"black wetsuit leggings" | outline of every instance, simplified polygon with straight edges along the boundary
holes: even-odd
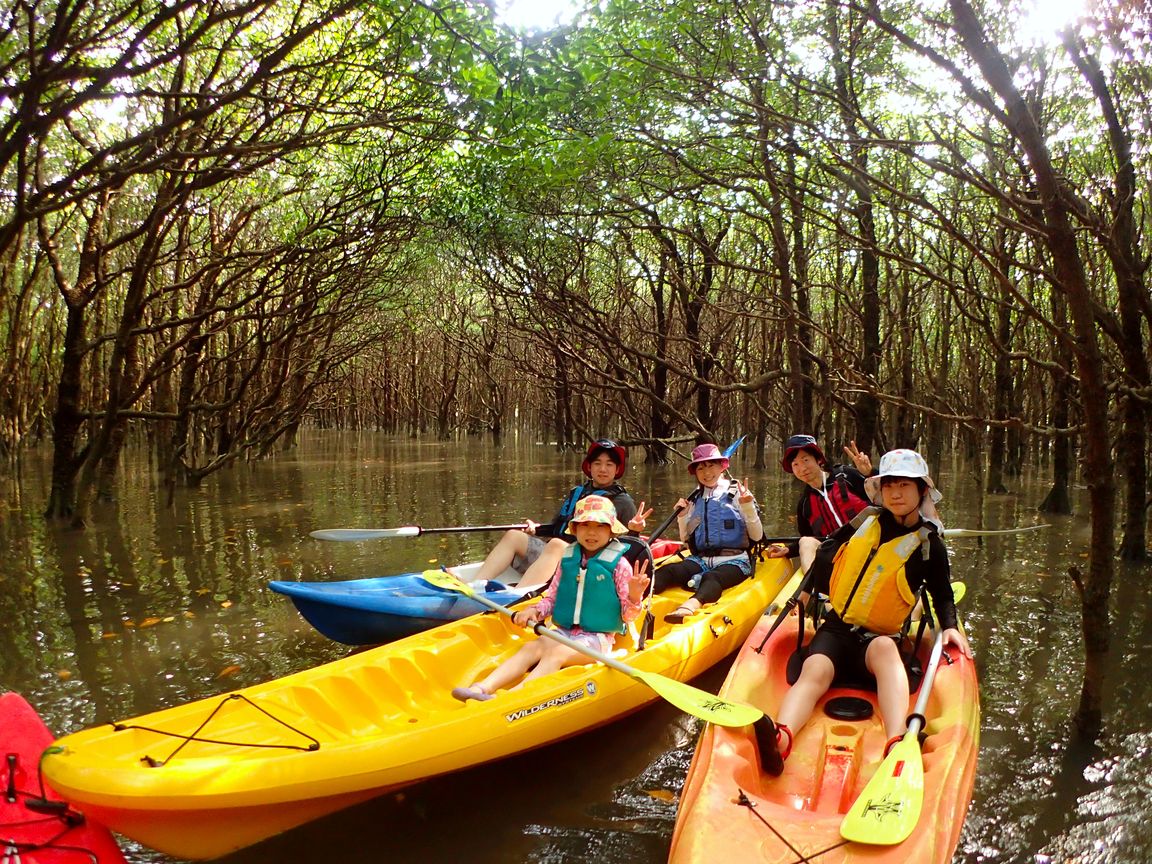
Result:
[[[725,589],[737,585],[748,577],[737,564],[726,563],[704,572],[693,598],[703,604],[716,602]],[[690,579],[702,570],[702,565],[691,559],[668,564],[659,568],[655,572],[654,592],[659,593],[668,588],[675,586],[687,588]]]

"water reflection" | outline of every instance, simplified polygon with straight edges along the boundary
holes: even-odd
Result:
[[[169,509],[146,459],[127,454],[121,495],[87,532],[58,531],[38,517],[47,495],[47,464],[33,457],[0,479],[7,507],[0,515],[0,615],[0,686],[24,693],[57,731],[67,731],[230,690],[341,657],[349,650],[322,638],[301,621],[288,601],[264,588],[269,579],[344,579],[480,558],[496,535],[458,534],[369,543],[320,543],[307,536],[315,528],[488,524],[547,517],[578,474],[580,458],[512,439],[500,451],[475,440],[450,445],[355,434],[306,436],[299,451],[265,464],[237,466],[196,490],[181,490]],[[956,862],[1138,862],[1152,859],[1152,834],[1146,806],[1152,774],[1152,683],[1144,665],[1152,639],[1149,568],[1125,565],[1117,579],[1114,654],[1106,737],[1099,748],[1076,744],[1068,721],[1079,697],[1081,650],[1076,598],[1066,574],[1069,566],[1082,565],[1088,539],[1085,519],[1059,519],[1051,531],[951,543],[954,570],[970,585],[963,612],[979,660],[983,701],[982,746],[974,800]],[[646,864],[665,860],[678,796],[696,737],[695,721],[659,704],[627,720],[552,747],[386,796],[230,856],[230,864],[333,858],[360,861],[576,862],[596,857],[606,864]],[[955,464],[935,472],[945,493],[947,524],[966,527],[1031,524],[1044,489],[1026,477],[1018,494],[981,499],[972,493],[970,473]],[[773,467],[760,473],[745,469],[737,459],[736,471],[751,478],[770,534],[787,534],[799,488]],[[635,498],[656,505],[658,518],[691,486],[682,467],[632,466],[625,479]],[[168,864],[160,854],[132,847],[133,860]],[[699,683],[718,687],[723,669]]]

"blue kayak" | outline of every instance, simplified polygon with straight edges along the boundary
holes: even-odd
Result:
[[[457,592],[437,587],[425,581],[418,572],[398,575],[329,582],[269,581],[272,590],[290,597],[301,615],[316,629],[330,639],[349,645],[375,645],[394,641],[457,619],[488,611],[488,607]],[[476,562],[452,568],[452,572],[490,600],[504,606],[514,604],[543,585],[519,587],[520,573],[508,568],[495,580],[484,582],[473,579],[482,562]],[[676,552],[682,545],[675,541],[660,540],[653,542],[651,551],[657,560]]]
[[[272,590],[290,597],[301,615],[316,629],[328,638],[348,645],[374,645],[396,640],[456,619],[487,611],[487,607],[457,592],[437,587],[423,580],[418,573],[331,582],[269,581]],[[532,589],[517,589],[514,583],[521,575],[513,571],[506,571],[507,582],[494,580],[472,586],[497,604],[508,605],[517,602]],[[453,568],[466,581],[479,564]]]

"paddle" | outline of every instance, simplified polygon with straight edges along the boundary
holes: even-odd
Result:
[[[943,628],[938,627],[927,668],[904,736],[894,745],[841,822],[840,833],[845,840],[876,845],[897,845],[909,837],[918,822],[923,804],[924,774],[919,732],[925,723],[924,715],[932,686],[943,652]]]
[[[1048,524],[1002,529],[983,529],[949,528],[944,529],[942,536],[946,538],[959,538],[1023,533],[1050,527]],[[778,537],[764,537],[760,542],[764,544],[785,544],[797,541],[801,538],[797,536],[782,536]]]
[[[943,534],[944,538],[959,537],[969,537],[1002,535],[1022,533],[1048,528],[1050,524],[1039,524],[1039,525],[1002,529],[974,529],[956,528],[944,529]]]
[[[424,534],[481,532],[490,531],[525,530],[530,526],[524,524],[466,526],[424,528],[417,526],[405,526],[396,528],[370,529],[341,528],[335,529],[323,529],[310,532],[310,536],[316,539],[332,541],[356,541],[418,537]]]
[[[645,684],[666,700],[687,713],[714,724],[733,727],[747,726],[763,715],[761,711],[747,704],[731,702],[682,682],[654,673],[639,670],[548,628],[541,622],[532,627],[537,634],[557,641]],[[457,591],[484,605],[511,618],[514,613],[509,609],[474,591],[472,587],[447,571],[427,570],[421,575],[425,580],[438,587]]]

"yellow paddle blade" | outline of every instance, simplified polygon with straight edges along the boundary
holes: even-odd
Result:
[[[961,581],[955,581],[951,583],[954,597],[954,603],[958,605],[962,601],[966,594],[966,584]]]
[[[629,674],[647,685],[660,696],[686,713],[720,726],[737,727],[750,725],[763,716],[763,712],[747,704],[729,701],[672,678],[629,667]]]
[[[908,838],[919,820],[923,798],[924,777],[922,757],[917,732],[911,731],[895,744],[870,781],[842,820],[841,835],[845,840],[876,845],[896,845]]]
[[[429,569],[424,571],[420,576],[426,581],[438,587],[456,591],[471,596],[476,594],[472,586],[464,582],[454,575],[445,571]]]

